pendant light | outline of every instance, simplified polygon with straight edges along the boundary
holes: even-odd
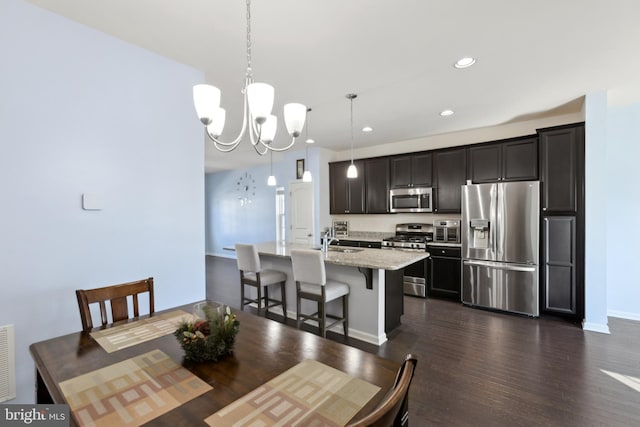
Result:
[[[308,145],[315,142],[314,140],[308,137],[308,133],[309,123],[308,115],[312,110],[311,108],[307,108],[307,117],[305,130],[306,134],[305,147],[305,169],[302,178],[303,182],[312,182],[312,176],[308,168]]]
[[[356,166],[354,165],[353,150],[353,138],[354,140],[353,133],[353,101],[358,95],[351,93],[346,95],[346,98],[350,100],[350,124],[351,146],[351,163],[347,170],[347,178],[354,179],[358,177],[358,172]]]
[[[273,152],[274,151],[270,150],[270,174],[267,181],[267,185],[270,186],[276,186],[277,183],[276,180],[275,176],[273,174],[273,161],[272,163]]]

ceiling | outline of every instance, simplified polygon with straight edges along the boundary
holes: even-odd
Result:
[[[640,101],[640,59],[635,53],[640,45],[639,0],[446,0],[253,0],[252,5],[252,59],[255,80],[271,83],[276,89],[274,111],[280,122],[274,146],[289,144],[282,117],[282,104],[299,101],[311,108],[308,131],[320,147],[341,151],[349,149],[350,137],[348,92],[359,94],[354,103],[354,144],[356,148],[499,124],[562,112],[575,112],[582,104],[576,101],[588,93],[607,90],[610,106]],[[224,139],[234,139],[241,125],[241,89],[245,68],[245,0],[27,0],[32,3],[205,72],[206,81],[222,89],[222,106],[228,111]],[[209,147],[205,150],[207,172],[254,165],[269,160],[254,153],[245,141],[235,153],[221,154]],[[477,58],[475,66],[461,70],[452,67],[454,62],[465,55]],[[442,118],[439,111],[452,109],[456,114]],[[359,132],[364,125],[373,126],[374,133]],[[304,148],[302,140],[295,147]]]

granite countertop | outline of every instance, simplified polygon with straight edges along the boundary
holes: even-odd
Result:
[[[377,249],[332,247],[325,255],[325,262],[330,264],[388,270],[399,270],[411,264],[426,258],[429,256],[429,252],[419,252]],[[288,242],[272,242],[257,243],[257,248],[260,255],[270,256],[289,257],[292,249],[320,249],[317,247],[312,247],[308,245]],[[341,252],[346,249],[349,252]]]

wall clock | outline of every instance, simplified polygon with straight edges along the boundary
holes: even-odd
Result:
[[[236,188],[237,194],[240,201],[241,206],[247,205],[251,203],[251,198],[255,196],[255,180],[250,173],[245,172],[245,174],[240,176],[237,181]]]

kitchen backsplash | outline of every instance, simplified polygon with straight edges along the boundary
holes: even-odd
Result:
[[[449,219],[460,219],[460,213],[448,214],[417,214],[385,214],[371,215],[367,214],[357,215],[332,215],[331,220],[344,220],[348,221],[349,236],[355,237],[353,233],[369,233],[374,234],[381,233],[386,237],[395,233],[395,228],[396,224],[407,223],[423,223],[432,224],[434,220]],[[367,237],[362,234],[361,237]]]

